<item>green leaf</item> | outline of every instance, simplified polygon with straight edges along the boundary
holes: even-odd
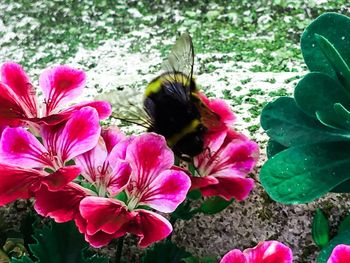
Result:
[[[333,107],[336,114],[337,114],[339,118],[343,120],[342,125],[348,129],[350,130],[350,113],[343,105],[339,103],[335,103]]]
[[[350,19],[346,16],[334,13],[325,13],[313,21],[305,30],[301,38],[301,48],[304,59],[310,71],[318,72],[322,72],[336,79],[337,79],[337,75],[329,60],[324,54],[317,42],[316,38],[316,34],[321,35],[334,45],[335,49],[341,54],[345,62],[349,65],[350,61]]]
[[[216,262],[215,258],[207,256],[205,257],[192,256],[192,257],[185,258],[183,261],[185,263],[214,263]]]
[[[350,193],[350,180],[348,180],[340,184],[333,188],[330,192],[339,193]]]
[[[334,46],[326,38],[321,35],[317,34],[315,34],[315,38],[317,42],[318,45],[325,56],[328,60],[330,64],[333,68],[336,74],[338,79],[343,86],[345,87],[349,94],[350,92],[350,71],[348,66],[342,57]]]
[[[341,222],[338,227],[338,234],[339,234],[346,231],[350,231],[350,214],[348,214]]]
[[[270,158],[280,152],[288,148],[285,146],[271,139],[270,139],[267,144],[267,150],[266,148],[267,153],[267,157]]]
[[[33,236],[37,243],[29,245],[30,248],[34,256],[41,262],[59,263],[63,262],[67,263],[71,262],[78,263],[97,263],[108,262],[108,258],[95,256],[91,258],[86,258],[81,251],[88,247],[88,243],[84,239],[83,235],[79,233],[75,226],[74,221],[60,224],[53,223],[49,226],[45,226],[41,229],[36,229]]]
[[[318,208],[313,219],[312,226],[312,236],[313,240],[318,247],[322,248],[326,246],[328,244],[329,240],[329,224],[328,220],[321,209]]]
[[[328,192],[333,188],[350,178],[349,170],[350,168],[350,156],[349,154],[350,142],[333,142],[331,143],[320,143],[293,147],[279,153],[268,160],[263,166],[260,172],[260,180],[263,186],[272,199],[282,203],[291,204],[305,203],[310,202],[320,197]]]
[[[299,82],[295,88],[294,95],[296,103],[305,113],[311,117],[316,118],[316,112],[324,117],[321,119],[327,124],[337,127],[344,128],[343,124],[345,120],[335,113],[334,106],[335,103],[340,103],[346,107],[350,107],[350,99],[347,93],[339,83],[330,77],[322,73],[314,72],[313,73],[309,73],[302,79]]]
[[[339,141],[350,140],[350,132],[345,130],[337,129],[331,129],[321,124],[316,120],[303,113],[297,106],[293,98],[286,97],[282,97],[266,105],[262,111],[261,118],[261,125],[266,131],[269,137],[280,144],[289,147],[295,145],[322,142]]]
[[[201,191],[199,189],[196,189],[189,191],[187,195],[187,198],[194,200],[197,200],[201,198],[202,196]]]
[[[331,254],[333,250],[337,245],[342,244],[350,245],[350,231],[346,231],[342,232],[332,239],[325,248],[323,248],[318,257],[317,262],[318,263],[327,263],[327,261]]]
[[[176,220],[178,219],[187,220],[191,219],[194,215],[198,213],[198,209],[194,208],[194,210],[191,206],[191,202],[188,200],[186,200],[177,207],[175,211],[171,214],[171,217]]]
[[[233,202],[233,199],[229,201],[226,200],[218,196],[213,196],[215,197],[210,197],[205,200],[204,201],[201,205],[200,207],[200,211],[204,213],[209,215],[218,213],[225,209],[228,206]]]
[[[182,263],[184,258],[189,258],[187,257],[193,256],[190,253],[172,243],[168,241],[163,242],[157,243],[147,250],[145,255],[142,260],[143,263]]]
[[[13,258],[11,259],[11,263],[34,263],[34,262],[30,257],[26,256],[23,257],[19,259]]]

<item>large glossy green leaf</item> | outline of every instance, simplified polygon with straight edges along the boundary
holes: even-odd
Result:
[[[330,143],[321,143],[292,147],[279,153],[268,160],[263,166],[260,173],[260,180],[263,186],[271,198],[279,202],[289,204],[306,203],[315,200],[328,192],[333,188],[350,178],[350,157],[349,152],[350,146],[350,142],[332,142]]]
[[[297,104],[305,113],[311,117],[316,118],[316,112],[322,117],[323,122],[328,123],[333,126],[340,127],[344,127],[343,124],[346,120],[340,115],[336,114],[333,104],[340,103],[347,108],[350,108],[350,97],[343,87],[336,81],[323,73],[313,72],[308,74],[301,79],[295,88],[294,97]]]
[[[261,125],[266,131],[269,137],[273,140],[287,147],[295,145],[321,142],[342,141],[350,140],[350,131],[345,130],[328,128],[321,124],[316,120],[303,113],[297,106],[293,98],[285,97],[281,97],[265,106],[261,114]]]
[[[332,239],[325,248],[321,251],[317,260],[317,263],[327,263],[327,261],[333,250],[337,245],[342,244],[350,245],[350,230],[348,231],[346,231],[342,232]]]
[[[339,185],[338,185],[331,190],[330,192],[339,193],[350,193],[350,180],[348,180],[344,182]]]
[[[345,87],[348,93],[350,93],[350,70],[347,64],[344,60],[342,56],[334,46],[333,44],[328,41],[328,39],[321,35],[315,34],[315,38],[319,47],[333,68],[337,76],[338,81]]]
[[[267,153],[267,157],[270,158],[280,152],[288,148],[285,146],[271,139],[270,139],[267,144],[266,153]]]
[[[350,61],[350,19],[346,16],[334,13],[325,13],[313,21],[305,30],[301,39],[301,48],[304,59],[310,71],[323,72],[337,80],[337,75],[328,59],[327,59],[317,42],[315,34],[321,35],[334,45],[334,46],[342,56],[345,62],[349,65]]]

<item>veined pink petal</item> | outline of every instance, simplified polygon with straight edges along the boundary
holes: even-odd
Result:
[[[330,257],[327,262],[328,263],[349,263],[350,261],[350,245],[341,244],[339,245],[338,245],[334,248]]]
[[[122,140],[115,145],[112,149],[108,156],[108,161],[111,166],[112,167],[113,167],[117,166],[120,161],[121,160],[125,160],[126,158],[126,153],[128,148],[131,143],[131,142],[135,137],[133,136],[131,136],[127,138],[123,140]]]
[[[254,186],[254,180],[250,178],[229,176],[231,177],[216,177],[220,183],[213,185],[209,185],[200,189],[203,196],[219,196],[229,201],[234,197],[237,201],[241,201],[248,197],[249,193],[250,193]]]
[[[112,151],[113,147],[123,140],[127,138],[126,137],[116,126],[112,127],[104,128],[101,130],[101,135],[105,143],[108,154],[109,153]]]
[[[214,185],[219,183],[219,180],[212,176],[198,177],[192,176],[190,177],[191,181],[191,190],[194,189],[202,188],[206,187],[210,185]]]
[[[236,249],[230,251],[226,254],[224,256],[221,260],[220,263],[252,263],[247,261],[245,255],[240,250]],[[280,263],[282,263],[281,261]]]
[[[22,128],[8,128],[3,131],[2,136],[0,142],[0,162],[10,164],[16,165],[24,167],[37,168],[52,166],[52,162],[47,151],[34,135]]]
[[[190,187],[191,183],[189,176],[183,172],[179,171],[171,170],[168,170],[161,172],[159,176],[157,177],[148,185],[147,190],[144,191],[139,203],[145,204],[159,211],[167,213],[173,212],[179,204],[183,202]]]
[[[28,117],[37,117],[37,106],[36,102],[35,91],[30,82],[28,77],[20,65],[16,63],[12,62],[6,62],[1,68],[1,81],[11,88],[17,96],[18,99],[22,108]]]
[[[73,112],[80,109],[88,106],[94,108],[97,112],[100,119],[105,119],[110,116],[112,112],[111,105],[106,101],[94,101],[90,102],[84,102],[78,103],[72,106],[71,106],[66,110],[62,111],[62,113],[67,112]]]
[[[76,163],[81,167],[82,167],[83,171],[82,175],[91,183],[99,183],[100,177],[105,174],[110,172],[113,169],[109,167],[108,162],[105,162],[107,158],[107,151],[105,143],[102,137],[100,137],[97,144],[94,148],[87,152],[83,154],[79,155],[75,158]]]
[[[260,243],[255,247],[244,250],[244,254],[245,254],[248,262],[261,263],[292,263],[293,258],[291,249],[285,245],[277,241],[265,241]]]
[[[20,104],[20,101],[18,97],[13,90],[12,90],[6,85],[0,82],[0,125],[10,125],[14,127],[15,127],[23,125],[23,120],[27,119],[27,115],[25,111]]]
[[[145,248],[153,243],[161,240],[167,237],[172,231],[172,225],[162,216],[150,211],[142,210],[136,210],[132,212],[135,216],[134,218],[126,227],[127,232],[134,234],[140,237],[139,243],[138,243],[141,248]]]
[[[79,205],[81,200],[88,195],[92,195],[92,192],[74,183],[69,183],[63,187],[58,191],[53,192],[48,190],[46,186],[42,186],[35,194],[35,203],[34,207],[38,214],[46,217],[50,217],[54,219],[57,223],[66,222],[75,219],[79,211]]]
[[[81,171],[80,167],[74,165],[72,166],[68,166],[59,168],[58,170],[53,173],[50,174],[43,178],[42,183],[46,185],[48,187],[49,191],[57,191],[61,189],[62,187],[66,185],[72,181],[79,175]]]
[[[112,199],[100,197],[86,197],[81,201],[80,206],[80,213],[82,217],[86,220],[86,234],[91,236],[95,234],[99,231],[102,231],[108,234],[113,234],[122,228],[124,224],[128,222],[132,216],[127,210],[126,206],[121,202],[115,199]]]
[[[74,99],[82,93],[86,78],[85,74],[83,71],[75,69],[65,65],[61,65],[50,69],[46,69],[41,75],[39,80],[40,86],[41,86],[47,103],[46,112],[46,116],[52,112],[57,113],[57,108],[66,103]]]
[[[130,166],[127,162],[123,161],[118,162],[120,163],[114,165],[112,172],[105,178],[104,179],[107,186],[107,189],[110,195],[111,196],[115,196],[125,189],[130,179],[131,174],[131,170]]]
[[[126,234],[126,232],[118,232],[113,234],[109,234],[102,231],[98,231],[96,234],[92,235],[85,234],[85,239],[91,246],[96,248],[100,248],[107,245],[115,238],[118,238]]]
[[[67,161],[81,154],[90,150],[95,147],[98,141],[100,134],[101,129],[99,125],[99,119],[96,110],[90,107],[85,107],[73,113],[71,117],[66,124],[60,135],[58,142],[58,150],[60,155],[63,162]]]
[[[174,161],[174,157],[173,153],[167,145],[165,140],[162,136],[152,133],[145,133],[145,134],[135,137],[131,142],[127,149],[126,157],[126,161],[128,161],[133,171],[133,177],[131,180],[136,182],[136,189],[143,189],[149,185],[162,171],[168,169],[173,165]]]
[[[43,173],[37,170],[31,169],[25,169],[10,165],[0,164],[0,206],[7,204],[18,199],[26,199],[31,197],[33,193],[39,189],[41,180],[44,175]]]

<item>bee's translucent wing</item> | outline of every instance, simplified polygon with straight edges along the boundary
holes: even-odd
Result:
[[[149,117],[145,111],[142,106],[142,100],[135,91],[133,92],[121,91],[123,92],[112,91],[99,96],[96,98],[108,101],[111,103],[113,111],[111,117],[118,120],[123,121],[141,126],[147,129],[151,127],[152,125],[151,121]]]
[[[166,61],[164,61],[162,67],[164,71],[169,72],[181,72],[190,79],[192,79],[194,62],[194,51],[193,46],[192,39],[188,33],[183,33],[177,40],[172,49]]]

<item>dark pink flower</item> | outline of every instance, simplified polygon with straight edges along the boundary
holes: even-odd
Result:
[[[99,143],[91,150],[75,158],[76,162],[83,169],[82,174],[88,184],[93,186],[94,194],[88,194],[73,183],[67,185],[59,191],[55,192],[48,191],[45,187],[37,191],[35,208],[41,215],[49,216],[60,222],[74,219],[80,231],[85,234],[85,238],[93,247],[101,247],[108,244],[111,240],[130,232],[140,237],[139,247],[145,247],[152,243],[165,238],[172,230],[171,224],[163,217],[145,208],[146,206],[161,212],[172,212],[185,198],[190,185],[190,180],[184,172],[171,169],[174,161],[173,153],[167,146],[164,138],[155,134],[145,134],[137,137],[127,138],[115,129],[102,130]],[[59,202],[63,200],[73,200],[64,206]],[[124,198],[117,197],[124,194]]]
[[[93,102],[81,103],[68,108],[63,107],[82,93],[86,77],[84,72],[67,66],[58,66],[44,71],[40,77],[40,85],[43,91],[45,103],[38,104],[35,90],[32,85],[29,78],[24,71],[21,66],[13,62],[7,62],[1,68],[0,95],[0,125],[21,126],[26,122],[30,122],[33,128],[38,129],[35,123],[53,125],[57,124],[68,119],[72,113],[87,105],[96,109],[101,119],[108,117],[111,112],[110,105],[106,102],[99,101]]]
[[[237,249],[232,250],[225,255],[219,263],[292,263],[293,258],[291,249],[285,245],[277,241],[265,241],[259,243],[256,247],[247,249],[242,252]]]
[[[255,142],[249,140],[244,136],[229,129],[216,132],[210,133],[205,136],[205,151],[194,158],[194,164],[196,168],[196,174],[191,177],[192,183],[192,189],[200,189],[204,196],[220,196],[227,200],[234,198],[239,201],[245,199],[253,188],[254,180],[245,176],[252,171],[257,161],[259,148]]]
[[[67,162],[79,155],[93,148],[97,143],[100,132],[99,120],[98,115],[95,109],[90,107],[86,107],[73,113],[70,118],[65,124],[58,126],[43,126],[41,131],[42,135],[43,145],[37,138],[22,127],[12,128],[8,127],[4,129],[0,141],[0,160],[1,166],[0,178],[1,200],[0,205],[7,203],[19,198],[28,198],[40,189],[45,187],[50,191],[57,191],[76,178],[81,173],[81,168],[76,165],[67,166]]]
[[[342,244],[338,245],[334,248],[330,257],[327,262],[328,263],[349,263],[350,261],[350,245],[347,245]]]
[[[26,168],[49,168],[55,171],[59,168],[65,166],[65,163],[78,155],[90,150],[97,144],[100,132],[99,120],[98,115],[95,109],[90,107],[86,107],[73,113],[68,121],[62,126],[43,126],[41,132],[43,144],[32,134],[25,129],[20,127],[14,128],[5,128],[0,139],[0,163],[19,166]]]
[[[113,238],[121,236],[128,232],[140,236],[139,247],[146,247],[152,243],[163,239],[171,233],[172,229],[171,224],[162,216],[141,207],[146,206],[159,211],[168,213],[174,211],[179,204],[185,199],[188,190],[190,186],[190,181],[188,177],[184,172],[170,169],[174,162],[174,157],[172,152],[167,146],[164,138],[155,134],[145,134],[124,142],[115,146],[125,150],[125,161],[129,164],[131,169],[129,181],[125,188],[126,200],[122,201],[112,198],[118,193],[117,187],[111,188],[106,187],[105,196],[93,197],[87,197],[82,200],[80,204],[80,209],[81,215],[86,221],[86,226],[85,237],[94,247],[100,247],[109,243]],[[117,151],[113,148],[110,155]],[[124,189],[121,185],[118,192]],[[114,166],[118,161],[114,159]],[[83,229],[82,224],[79,229]],[[123,152],[121,149],[117,152]],[[123,162],[120,158],[119,162]]]

